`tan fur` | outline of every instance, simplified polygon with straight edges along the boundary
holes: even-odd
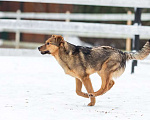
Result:
[[[39,52],[40,50],[42,54],[50,54],[55,57],[55,58],[63,69],[65,73],[75,77],[76,81],[76,91],[77,95],[87,98],[90,98],[91,102],[87,105],[92,106],[94,106],[96,101],[95,97],[101,95],[102,95],[112,88],[115,83],[113,80],[114,77],[118,77],[124,72],[125,68],[126,61],[132,59],[142,59],[149,55],[150,49],[150,41],[146,43],[142,50],[136,53],[124,53],[121,51],[117,49],[113,48],[109,46],[104,46],[89,48],[80,46],[76,46],[64,41],[63,37],[59,35],[52,35],[52,37],[48,39],[44,45],[40,47],[39,48]],[[100,88],[98,91],[94,92],[92,84],[90,79],[89,76],[96,72],[100,76],[101,76],[102,83]],[[87,91],[87,93],[83,93],[82,90],[82,85],[84,85]]]

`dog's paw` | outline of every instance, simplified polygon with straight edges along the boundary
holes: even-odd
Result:
[[[87,105],[90,106],[94,106],[96,104],[91,102]]]
[[[95,94],[93,93],[88,93],[89,98],[94,97],[95,97]]]

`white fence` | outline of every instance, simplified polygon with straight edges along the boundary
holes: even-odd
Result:
[[[124,7],[131,7],[146,8],[150,8],[150,0],[0,0],[3,1],[9,1],[24,2],[33,2],[46,3],[50,3],[65,4],[69,4],[84,5],[88,5],[103,6],[109,6]]]
[[[67,22],[49,21],[30,20],[13,20],[1,19],[0,22],[0,28],[4,31],[16,32],[18,29],[20,32],[29,33],[48,34],[56,34],[73,35],[85,37],[97,37],[116,38],[124,38],[131,37],[134,35],[141,35],[141,38],[146,39],[150,38],[150,27],[146,26],[142,26],[124,25],[108,24],[96,23],[92,23],[74,22]]]
[[[15,20],[18,16],[18,18],[29,19],[47,19],[60,20],[64,20],[69,19],[69,20],[86,21],[125,21],[132,20],[133,22],[134,18],[134,14],[117,14],[119,13],[115,14],[91,14],[71,13],[70,14],[64,13],[30,13],[32,12],[28,13],[24,13],[23,11],[23,13],[19,12],[21,13],[9,12],[0,12],[0,18],[15,18]],[[144,21],[150,21],[150,13],[143,13],[141,17],[141,20]]]
[[[101,15],[93,14],[87,14],[83,15],[79,14],[63,14],[41,13],[22,13],[18,12],[16,13],[12,13],[8,12],[8,13],[1,12],[0,17],[17,18],[17,20],[13,20],[3,19],[0,20],[0,29],[1,31],[5,31],[16,32],[16,42],[19,37],[19,33],[22,32],[27,33],[48,34],[54,34],[73,35],[85,37],[89,37],[108,38],[131,38],[135,35],[140,35],[140,38],[145,39],[149,39],[150,37],[150,28],[149,26],[127,25],[105,24],[96,23],[66,22],[47,21],[31,20],[19,20],[22,18],[46,19],[64,20],[65,19],[76,20],[80,20],[87,21],[85,20],[96,21],[122,21],[133,20],[135,16],[131,15],[123,14],[124,15],[116,14],[111,14],[106,16],[106,14]],[[31,2],[50,3],[69,4],[86,5],[107,6],[128,7],[150,8],[150,1],[148,0],[95,0],[45,0],[0,0],[3,1],[8,1],[27,2]],[[150,20],[150,15],[145,13],[146,14],[142,14],[142,21],[146,21]]]
[[[135,19],[133,14],[89,14],[61,13],[22,13],[19,11],[15,12],[0,12],[0,18],[14,18],[18,20],[13,20],[1,19],[0,22],[0,27],[1,31],[12,32],[17,32],[16,37],[18,37],[18,32],[28,33],[47,34],[57,34],[74,35],[84,37],[106,38],[132,38],[133,35],[137,34],[141,35],[142,40],[143,39],[149,39],[150,37],[149,27],[147,26],[128,26],[124,25],[106,24],[85,23],[75,22],[69,22],[71,23],[65,22],[48,21],[30,20],[20,20],[21,18],[36,19],[45,19],[70,20],[80,20],[84,21],[88,20],[95,21],[126,21]],[[142,16],[142,20],[145,21],[150,20],[150,14],[145,12]]]

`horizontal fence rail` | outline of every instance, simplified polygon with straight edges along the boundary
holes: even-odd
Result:
[[[63,20],[67,20],[65,19],[74,20],[91,21],[125,21],[132,20],[133,22],[134,18],[134,14],[105,14],[84,14],[72,13],[68,14],[64,13],[18,13],[20,14],[13,12],[0,12],[0,18],[18,18],[16,17],[27,19],[46,19]],[[150,13],[143,13],[141,17],[141,20],[144,21],[150,21]]]
[[[42,45],[41,43],[36,43],[38,42],[34,43],[36,42],[25,42],[21,41],[19,44],[20,47],[23,48],[29,48],[33,49],[34,47],[34,49]],[[0,47],[2,45],[11,47],[15,47],[16,45],[16,44],[15,40],[10,40],[12,41],[8,40],[4,40],[0,39]]]
[[[70,4],[83,5],[87,5],[102,6],[109,6],[124,7],[131,7],[146,8],[150,8],[150,0],[0,0],[3,1],[9,1],[24,2],[32,2],[47,3],[51,3],[66,4]]]
[[[131,37],[131,39],[133,35],[141,35],[141,38],[146,38],[144,39],[150,38],[150,27],[146,26],[122,25],[108,24],[96,23],[92,23],[74,22],[66,22],[48,21],[30,20],[15,20],[1,19],[0,22],[0,29],[4,29],[2,30],[5,31],[15,32],[18,30],[21,32],[29,33],[54,34],[74,35],[85,37],[100,37],[113,38],[111,37],[118,38],[124,38]]]

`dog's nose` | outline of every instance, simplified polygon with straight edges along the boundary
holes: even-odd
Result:
[[[40,50],[40,47],[38,47],[38,50]]]

